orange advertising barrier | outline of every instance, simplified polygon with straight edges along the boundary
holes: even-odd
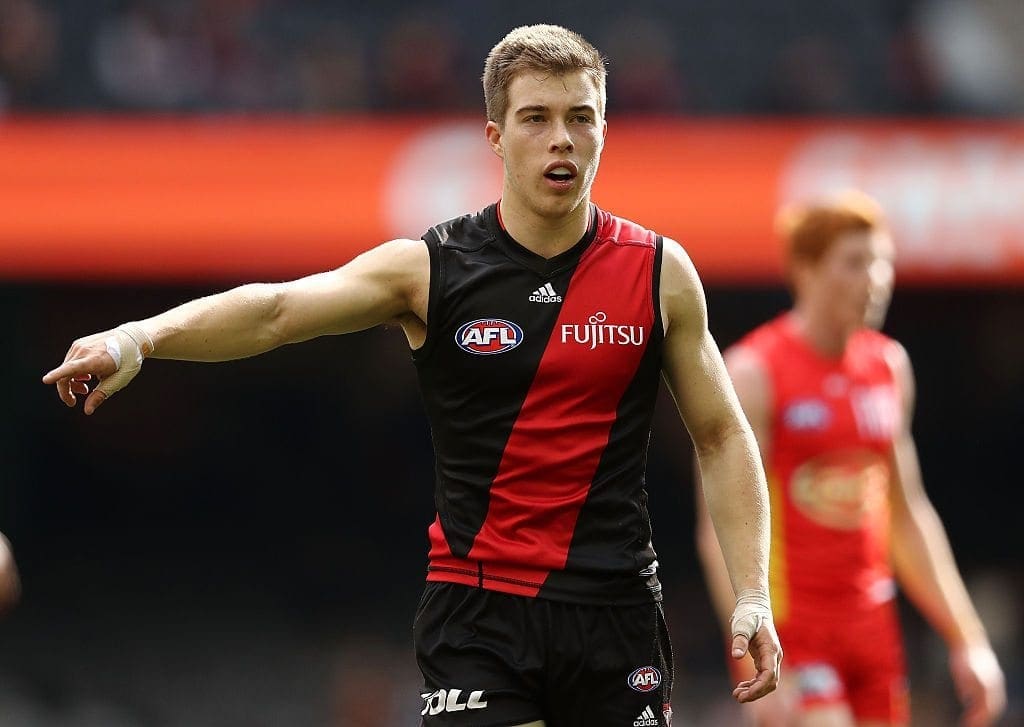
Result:
[[[482,121],[476,119],[364,117],[307,120],[191,117],[138,120],[99,118],[25,119],[0,122],[0,279],[164,281],[282,279],[338,266],[375,243],[396,237],[419,237],[430,224],[482,207],[500,196],[501,166],[484,141]],[[778,205],[854,186],[875,195],[887,209],[897,238],[899,279],[922,284],[1024,284],[1024,123],[918,122],[825,122],[644,120],[613,118],[593,198],[599,205],[677,239],[687,248],[707,283],[775,283],[781,279],[781,260],[772,225]]]

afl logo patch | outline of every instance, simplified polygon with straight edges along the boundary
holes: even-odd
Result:
[[[488,355],[506,352],[517,346],[522,342],[524,337],[522,329],[514,323],[500,319],[480,319],[463,324],[456,332],[455,339],[458,346],[466,352],[478,355]]]
[[[657,689],[661,684],[661,675],[659,670],[652,666],[647,666],[636,669],[628,678],[627,683],[633,690],[646,693]]]

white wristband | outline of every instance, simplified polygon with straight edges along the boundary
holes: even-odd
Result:
[[[735,609],[731,621],[732,636],[743,634],[749,640],[753,638],[764,623],[772,619],[770,600],[767,593],[754,589],[745,589],[737,596]]]

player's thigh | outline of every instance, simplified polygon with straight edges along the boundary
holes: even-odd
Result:
[[[752,727],[793,727],[795,718],[799,704],[797,693],[787,681],[783,680],[775,691],[747,704],[743,705],[742,709],[744,716],[743,724]]]
[[[525,724],[517,725],[514,727],[545,727],[545,723],[542,721],[535,721]]]
[[[885,727],[910,724],[910,697],[902,643],[896,620],[895,608],[879,610],[871,630],[874,637],[869,640],[866,632],[863,640],[852,653],[848,691],[848,700],[858,727]]]
[[[879,678],[872,679],[866,684],[858,684],[856,688],[850,690],[850,704],[855,724],[859,727],[895,727],[910,724],[910,709],[909,694],[905,679],[901,675],[887,679]]]
[[[847,675],[843,667],[845,655],[834,637],[834,633],[817,622],[804,622],[799,629],[783,628],[787,638],[783,642],[786,650],[782,683],[791,695],[795,715],[790,724],[799,727],[855,727],[856,723],[848,689]]]

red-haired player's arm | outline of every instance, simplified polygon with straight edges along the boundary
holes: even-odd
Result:
[[[957,691],[965,706],[965,725],[979,727],[990,724],[1004,711],[1006,699],[1004,678],[983,626],[960,574],[944,527],[924,489],[916,448],[911,429],[911,419],[915,396],[915,382],[909,358],[902,346],[894,345],[890,361],[901,397],[903,414],[892,452],[893,482],[891,493],[891,560],[902,590],[949,645],[951,669]]]

